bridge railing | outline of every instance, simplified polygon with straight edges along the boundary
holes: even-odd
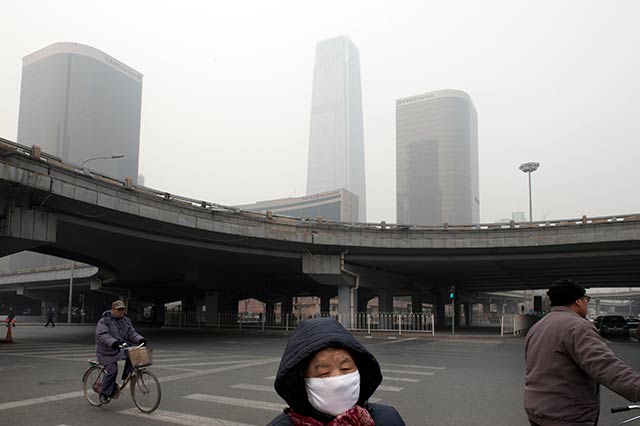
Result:
[[[28,147],[0,137],[0,150],[7,151],[47,163],[51,166],[91,179],[97,180],[127,189],[137,193],[183,206],[211,211],[217,211],[230,213],[246,219],[270,222],[286,225],[309,227],[323,227],[330,230],[346,230],[350,229],[384,231],[470,231],[525,229],[532,229],[552,227],[580,226],[596,224],[603,224],[630,221],[640,221],[640,214],[630,214],[610,216],[587,217],[529,222],[483,223],[468,225],[460,225],[444,223],[438,226],[424,226],[387,223],[383,221],[379,223],[362,223],[354,222],[350,223],[327,220],[320,217],[312,218],[306,217],[302,218],[275,214],[269,211],[264,214],[191,198],[157,190],[140,185],[134,184],[130,178],[123,180],[63,161],[58,157],[42,152],[38,146]]]

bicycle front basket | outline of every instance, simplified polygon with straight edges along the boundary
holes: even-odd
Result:
[[[139,348],[133,348],[129,350],[129,357],[131,361],[133,367],[142,367],[149,366],[153,364],[153,350],[144,346]]]

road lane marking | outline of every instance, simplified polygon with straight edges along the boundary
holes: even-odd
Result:
[[[399,392],[403,390],[405,388],[400,387],[386,386],[381,385],[375,390],[378,391]]]
[[[275,380],[276,378],[275,374],[274,376],[270,376],[265,378],[265,380]]]
[[[159,382],[170,382],[187,378],[198,377],[210,374],[264,365],[280,361],[280,358],[268,358],[263,360],[242,364],[227,366],[204,370],[198,370],[159,378]],[[4,403],[0,403],[0,411],[15,408],[40,404],[79,397],[84,396],[82,391],[72,392],[18,401]]]
[[[248,360],[223,361],[201,362],[197,363],[171,364],[172,365],[165,365],[165,367],[175,367],[179,368],[184,367],[198,366],[217,365],[239,364],[242,363],[254,362],[256,360]]]
[[[275,391],[273,387],[271,386],[258,385],[248,384],[235,384],[237,385],[232,385],[229,387],[239,389],[250,390],[266,392],[273,392]]]
[[[417,371],[407,371],[403,370],[387,369],[383,369],[382,372],[385,373],[396,373],[401,374],[418,375],[431,376],[435,374],[436,373],[431,372]]]
[[[383,366],[401,367],[406,368],[422,368],[427,369],[442,370],[446,370],[446,368],[444,367],[427,366],[419,365],[398,364],[388,363],[383,363]]]
[[[412,338],[408,338],[393,340],[388,341],[384,342],[369,344],[366,346],[372,346],[385,345],[403,343],[411,341],[418,340],[418,339],[419,338],[416,337]]]
[[[221,404],[268,410],[273,411],[282,412],[286,405],[282,403],[276,403],[252,400],[215,395],[203,394],[193,394],[182,397],[182,398],[207,402],[212,402]]]
[[[399,381],[404,382],[417,383],[423,380],[421,379],[404,378],[396,377],[392,377],[384,376],[383,379],[383,381]]]
[[[150,414],[145,414],[134,408],[118,412],[122,414],[169,423],[176,425],[191,426],[255,426],[248,424],[213,418],[162,410],[157,410]]]
[[[193,372],[189,372],[175,375],[171,376],[166,376],[159,379],[160,382],[169,382],[186,378],[196,377],[200,376],[214,373],[230,371],[238,369],[247,368],[264,365],[272,363],[279,362],[281,358],[267,358],[267,359],[258,361],[248,362],[249,363],[220,367],[211,369],[201,370],[197,370]]]
[[[74,398],[78,397],[83,396],[83,391],[75,391],[77,392],[72,392],[42,397],[10,402],[0,404],[0,411],[15,408],[34,405],[51,402]]]

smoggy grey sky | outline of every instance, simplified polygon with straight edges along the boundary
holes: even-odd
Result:
[[[534,219],[640,213],[640,54],[640,2],[636,1],[399,1],[214,1],[164,2],[160,1],[58,2],[24,0],[4,3],[0,31],[0,136],[16,140],[22,57],[54,42],[69,41],[87,44],[111,55],[144,74],[140,166],[148,187],[223,204],[237,204],[304,194],[305,188],[315,42],[341,34],[348,35],[360,49],[364,119],[368,220],[395,222],[395,99],[445,88],[466,90],[478,110],[481,221],[492,222],[519,210],[528,212],[527,178],[517,167],[528,160],[542,163],[533,176]]]

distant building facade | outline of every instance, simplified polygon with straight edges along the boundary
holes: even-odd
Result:
[[[24,57],[23,62],[18,131],[18,142],[27,146],[38,145],[46,152],[60,157],[64,161],[80,164],[89,158],[116,155],[125,155],[122,159],[92,161],[85,166],[116,178],[131,177],[135,183],[138,177],[139,142],[141,114],[142,74],[105,53],[86,45],[65,42],[53,44]]]
[[[321,217],[326,220],[354,223],[358,221],[358,207],[359,209],[358,197],[354,194],[344,189],[337,190],[303,196],[263,201],[252,204],[236,206],[241,209],[263,213],[271,211],[275,214],[289,216],[314,219]]]
[[[396,100],[396,172],[397,220],[398,224],[437,226],[447,223],[453,225],[479,224],[479,187],[477,117],[475,108],[469,96],[464,92],[456,90],[442,90]]]
[[[89,158],[117,155],[124,155],[124,159],[92,160],[86,167],[119,179],[131,177],[135,183],[139,177],[138,167],[141,112],[142,74],[107,54],[89,46],[76,43],[63,42],[53,44],[24,57],[23,61],[17,142],[27,146],[38,145],[45,152],[56,156],[64,161],[79,165]],[[1,269],[16,271],[69,263],[66,259],[29,252],[22,252],[9,257],[8,263],[0,265]]]
[[[307,193],[312,194],[344,188],[357,195],[359,199],[359,221],[366,222],[366,196],[363,123],[359,52],[354,43],[346,35],[318,42],[316,48],[312,98],[307,183]]]

